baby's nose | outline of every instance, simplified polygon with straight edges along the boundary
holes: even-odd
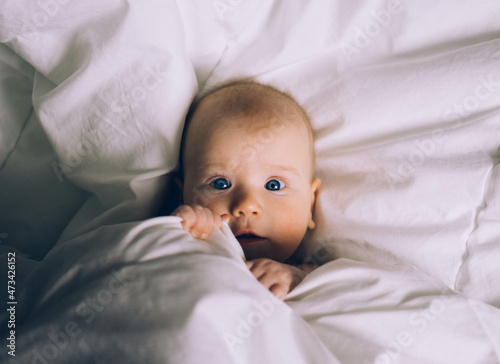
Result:
[[[250,217],[259,217],[262,213],[262,209],[257,199],[247,195],[248,196],[242,196],[235,204],[232,210],[232,215],[236,217],[243,217],[241,216]]]

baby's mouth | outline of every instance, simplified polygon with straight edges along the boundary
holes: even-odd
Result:
[[[237,236],[236,237],[236,238],[240,244],[240,245],[245,246],[257,244],[258,244],[266,239],[261,237],[260,237],[252,233],[244,233]]]

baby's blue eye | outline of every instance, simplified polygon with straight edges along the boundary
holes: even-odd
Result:
[[[285,186],[280,181],[273,179],[271,180],[269,180],[265,185],[265,187],[267,190],[276,191],[281,189]]]
[[[231,187],[231,185],[227,179],[223,178],[218,178],[210,182],[210,187],[211,186],[216,189],[221,190],[227,189],[227,188]]]

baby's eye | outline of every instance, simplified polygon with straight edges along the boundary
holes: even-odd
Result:
[[[285,185],[281,182],[275,179],[271,179],[273,180],[269,180],[265,185],[265,188],[268,190],[275,191],[279,190],[285,187]]]
[[[209,185],[214,188],[219,190],[223,190],[228,188],[232,186],[231,185],[227,179],[223,178],[218,178],[214,180],[209,184]]]

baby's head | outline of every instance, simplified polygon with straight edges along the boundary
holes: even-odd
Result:
[[[183,199],[185,204],[199,204],[209,208],[220,215],[228,214],[230,219],[228,224],[242,246],[247,259],[266,258],[284,262],[295,252],[308,229],[314,229],[313,212],[314,204],[320,183],[319,179],[313,179],[314,157],[313,135],[307,115],[292,98],[271,87],[248,81],[237,81],[219,87],[193,104],[187,119],[182,151]]]

